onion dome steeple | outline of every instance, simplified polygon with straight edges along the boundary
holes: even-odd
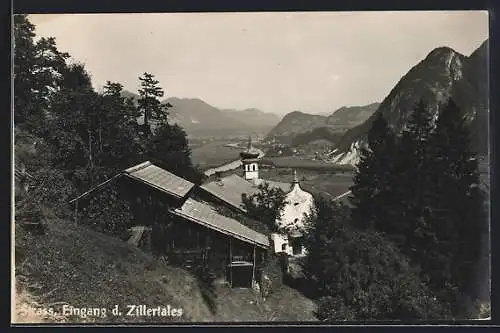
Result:
[[[243,159],[251,159],[258,158],[259,156],[259,151],[252,146],[252,143],[250,135],[249,138],[247,148],[246,150],[240,153],[240,157]]]

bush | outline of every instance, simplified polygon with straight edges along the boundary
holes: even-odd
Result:
[[[283,285],[284,270],[284,265],[285,259],[282,257],[288,255],[284,254],[275,254],[269,253],[266,258],[262,266],[257,269],[257,280],[260,286],[262,295],[265,297],[277,290]]]
[[[320,199],[316,205],[317,209],[315,223],[309,225],[306,241],[309,249],[304,267],[306,275],[316,290],[319,301],[317,315],[320,320],[356,320],[399,319],[404,320],[415,319],[446,318],[448,311],[436,299],[419,277],[419,271],[410,265],[408,259],[399,251],[397,247],[378,233],[370,230],[362,231],[351,228],[346,217],[340,208],[326,200]]]
[[[80,223],[88,225],[99,231],[106,232],[121,237],[131,225],[131,222],[133,218],[129,203],[125,200],[119,198],[116,187],[114,186],[110,186],[91,196],[87,204],[83,209],[83,215]]]
[[[70,216],[71,212],[70,207],[68,203],[74,191],[72,184],[64,176],[60,170],[52,169],[41,169],[33,172],[33,180],[29,183],[29,188],[25,195],[16,202],[16,219],[21,218],[30,218],[34,222],[40,221],[43,215],[52,214],[60,218],[66,218]]]

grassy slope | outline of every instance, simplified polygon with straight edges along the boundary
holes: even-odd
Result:
[[[35,236],[16,227],[16,288],[23,304],[16,304],[17,310],[36,301],[59,312],[64,302],[76,307],[112,307],[117,304],[124,308],[128,304],[143,304],[151,306],[168,306],[183,308],[183,316],[174,318],[179,321],[245,321],[268,320],[315,320],[312,312],[314,308],[313,302],[292,289],[284,286],[263,303],[259,295],[249,290],[230,289],[224,286],[217,286],[217,312],[213,314],[202,298],[196,279],[189,272],[157,262],[148,254],[117,239],[74,224],[71,222],[54,219],[49,221],[49,232],[42,236]],[[117,317],[109,316],[105,319],[94,318],[89,321],[106,322],[132,322],[147,321],[146,317]],[[66,318],[71,322],[83,322],[80,318]],[[155,320],[164,322],[171,320],[166,317]],[[26,294],[31,299],[31,303],[26,301]]]

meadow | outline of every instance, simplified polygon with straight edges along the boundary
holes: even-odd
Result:
[[[214,140],[209,142],[208,142],[192,147],[191,156],[192,161],[194,165],[197,165],[203,170],[214,167],[216,167],[235,160],[239,158],[240,148],[228,147],[226,145],[234,142],[234,140]]]

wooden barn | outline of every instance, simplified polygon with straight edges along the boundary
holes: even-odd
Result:
[[[94,195],[113,183],[118,184],[120,197],[129,201],[133,214],[132,221],[125,221],[132,227],[129,243],[138,245],[144,235],[150,235],[152,243],[156,244],[155,249],[172,264],[192,269],[202,265],[209,268],[216,278],[227,280],[231,286],[251,287],[257,274],[257,268],[265,259],[266,252],[269,248],[268,236],[244,225],[233,217],[224,216],[209,203],[192,196],[194,184],[163,169],[149,162],[145,162],[127,169],[69,202],[75,204],[75,212],[78,213],[80,207]]]

